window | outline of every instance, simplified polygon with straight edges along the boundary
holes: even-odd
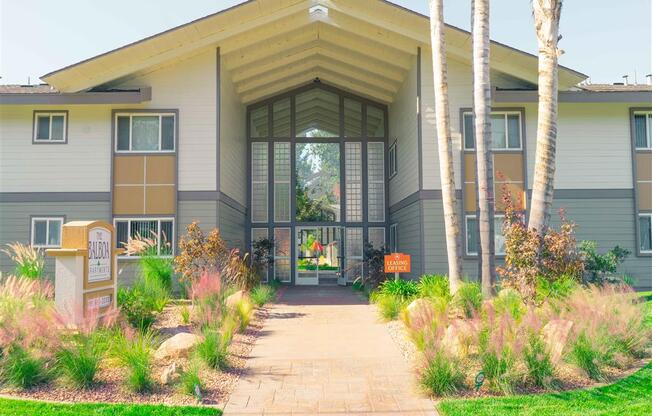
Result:
[[[251,243],[250,252],[253,253],[255,249],[254,244],[261,240],[268,239],[268,228],[251,228]],[[268,282],[269,274],[269,270],[266,266],[263,271],[262,282]]]
[[[33,143],[66,143],[67,139],[67,112],[63,111],[55,112],[44,112],[36,111],[34,117],[34,126]]]
[[[370,227],[368,230],[368,243],[375,249],[383,249],[385,252],[387,249],[385,238],[385,228],[379,227]]]
[[[635,143],[636,149],[652,149],[652,112],[635,112],[634,117]]]
[[[120,218],[113,221],[116,229],[116,236],[117,248],[123,248],[130,238],[135,238],[139,236],[145,238],[158,238],[157,253],[159,255],[169,256],[173,255],[174,249],[174,218],[136,218],[132,219]]]
[[[521,150],[521,112],[492,112],[491,118],[492,149],[497,150]],[[463,116],[463,127],[464,145],[466,150],[470,150],[475,148],[474,120],[472,113],[465,113]]]
[[[251,188],[252,195],[251,196],[252,205],[251,214],[251,222],[268,222],[268,144],[264,142],[253,142],[251,152],[251,179],[252,183]]]
[[[639,214],[639,228],[640,250],[641,253],[652,253],[652,212],[647,214]]]
[[[385,167],[384,162],[384,143],[380,142],[369,142],[367,145],[367,154],[368,188],[367,192],[368,200],[368,222],[385,222],[385,178],[384,171]]]
[[[290,228],[274,228],[274,279],[283,282],[291,282],[291,263],[290,259],[291,253],[291,241]]]
[[[371,105],[367,105],[367,137],[385,137],[385,113],[383,109]]]
[[[31,235],[30,239],[32,247],[47,248],[61,247],[61,243],[62,227],[64,219],[63,217],[33,217],[31,220]]]
[[[478,230],[478,223],[475,215],[469,215],[465,217],[466,223],[466,254],[470,256],[477,256],[478,254],[479,239]],[[494,226],[495,234],[494,238],[495,248],[495,254],[499,256],[505,255],[505,238],[503,234],[503,229],[504,215],[494,215]]]
[[[345,257],[346,261],[345,272],[348,281],[354,281],[362,276],[364,272],[364,267],[363,263],[364,259],[363,236],[363,228],[359,227],[345,228]]]
[[[175,148],[176,124],[176,116],[172,113],[140,113],[132,114],[118,113],[115,120],[116,148],[116,152],[173,152]]]
[[[395,223],[390,225],[390,237],[389,246],[388,248],[391,253],[395,253],[399,252],[398,227],[398,225],[399,224]]]
[[[362,199],[362,143],[358,142],[347,142],[345,145],[345,170],[346,202],[345,206],[346,212],[346,220],[349,222],[362,222],[363,218]]]
[[[394,177],[397,173],[397,141],[393,141],[395,142],[390,146],[388,151],[389,177],[390,179]]]
[[[276,142],[274,145],[274,220],[277,222],[289,222],[291,213],[290,209],[291,201],[290,189],[291,177],[290,154],[290,143],[286,142]]]

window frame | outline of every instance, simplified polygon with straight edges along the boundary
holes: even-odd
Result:
[[[388,148],[387,164],[388,168],[388,180],[392,179],[397,175],[398,171],[397,145],[397,138]]]
[[[643,237],[640,233],[640,221],[641,217],[646,217],[650,218],[651,232],[652,235],[652,213],[648,212],[643,212],[645,213],[638,213],[636,227],[638,231],[637,248],[639,253],[643,255],[651,255],[652,253],[652,248],[649,250],[643,250],[641,246],[642,238]]]
[[[505,124],[505,141],[506,147],[496,148],[492,142],[491,152],[519,152],[523,151],[523,139],[524,135],[523,118],[524,116],[522,111],[514,110],[502,110],[498,109],[490,113],[490,117],[497,115],[503,115]],[[519,136],[519,147],[509,147],[509,129],[508,116],[513,115],[518,116]],[[462,111],[462,121],[461,125],[462,131],[462,137],[461,139],[464,151],[476,151],[475,142],[475,135],[473,138],[474,147],[470,148],[466,146],[466,127],[463,119],[468,115],[470,115],[474,123],[474,116],[472,111]]]
[[[636,133],[635,129],[632,131],[633,139],[633,144],[635,151],[652,151],[652,121],[651,123],[652,115],[652,110],[634,110],[632,117],[632,123],[634,127],[635,127],[635,117],[638,116],[643,115],[645,120],[646,128],[646,147],[638,147],[636,144]]]
[[[114,142],[113,151],[117,154],[175,154],[178,146],[178,111],[174,110],[132,111],[126,111],[120,110],[113,113],[113,138]],[[158,150],[133,150],[133,117],[147,117],[149,116],[158,116],[159,120],[158,139]],[[167,116],[172,116],[174,121],[173,132],[173,149],[162,150],[162,118]],[[129,117],[129,150],[120,150],[118,147],[119,138],[118,117]]]
[[[113,217],[113,224],[116,234],[116,245],[117,245],[123,242],[118,241],[117,234],[117,223],[127,221],[128,225],[127,234],[131,236],[131,225],[133,221],[157,221],[158,232],[160,233],[162,221],[170,221],[172,224],[172,238],[168,238],[168,241],[171,245],[171,255],[161,255],[161,243],[159,238],[157,254],[163,258],[172,258],[175,256],[176,234],[176,230],[175,226],[177,218],[168,216],[156,217],[142,216],[144,217]],[[142,256],[136,255],[129,255],[123,254],[118,256],[118,259],[138,259]],[[116,248],[124,248],[122,247],[113,247]]]
[[[62,238],[63,226],[65,222],[65,216],[61,215],[59,216],[30,216],[30,246],[34,248],[60,248],[62,243]],[[59,244],[55,245],[47,244],[34,244],[35,230],[35,221],[46,221],[46,243],[49,239],[49,223],[52,221],[60,221],[59,238]]]
[[[32,136],[32,144],[68,144],[68,110],[33,110],[33,121],[32,125],[33,129]],[[63,116],[63,138],[54,140],[51,138],[52,134],[52,116]],[[49,115],[49,124],[48,139],[38,139],[38,121],[39,117],[43,117],[45,115]]]
[[[469,251],[468,238],[468,234],[470,229],[468,223],[469,218],[477,219],[477,214],[466,214],[464,217],[464,226],[465,234],[464,236],[465,254],[468,257],[476,257],[480,254],[477,251],[473,252]],[[504,257],[507,253],[495,251],[495,256],[500,258]],[[504,222],[505,215],[503,214],[494,214],[494,222],[497,218],[501,218]],[[494,233],[494,244],[496,240],[497,233]],[[479,234],[478,236],[478,242],[479,240]]]
[[[389,229],[389,246],[388,248],[390,253],[398,253],[399,251],[399,242],[398,223],[391,223]]]

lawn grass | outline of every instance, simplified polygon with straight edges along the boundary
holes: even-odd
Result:
[[[590,389],[551,394],[494,398],[487,398],[472,400],[445,400],[439,404],[438,409],[441,415],[451,416],[472,415],[476,416],[487,415],[552,416],[565,416],[626,415],[631,416],[652,414],[652,363],[648,365],[634,374],[612,385]]]
[[[643,415],[652,415],[652,362],[634,374],[611,385],[592,389],[571,391],[560,393],[462,400],[449,399],[443,401],[437,406],[441,415],[449,416],[468,415],[480,416],[484,415],[555,416],[567,415],[586,416],[626,415],[630,416]],[[652,327],[652,300],[646,303],[647,309],[647,321]],[[642,296],[652,296],[652,293],[647,293]]]
[[[0,398],[0,416],[29,416],[33,415],[44,416],[138,416],[218,416],[222,414],[221,410],[213,408],[201,407],[175,407],[159,405],[152,405],[87,403],[71,404],[65,404]]]

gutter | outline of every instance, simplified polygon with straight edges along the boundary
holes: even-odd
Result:
[[[0,105],[28,105],[32,104],[49,105],[72,104],[136,104],[152,100],[152,91],[151,87],[145,87],[137,90],[121,91],[110,91],[100,92],[96,91],[88,92],[66,93],[0,93]]]
[[[561,91],[558,96],[559,102],[568,103],[652,103],[652,91],[603,91],[599,92],[595,91]],[[538,90],[500,90],[494,89],[492,98],[495,103],[527,103],[538,102]]]

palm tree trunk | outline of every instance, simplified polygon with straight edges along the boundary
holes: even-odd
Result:
[[[557,127],[558,99],[558,57],[560,53],[558,48],[559,26],[562,0],[532,0],[539,54],[538,67],[539,71],[538,82],[538,93],[539,97],[536,153],[531,206],[528,228],[544,235],[550,220],[554,186]]]
[[[491,127],[491,95],[490,72],[489,0],[473,0],[472,5],[473,72],[473,81],[475,137],[476,158],[477,162],[476,179],[478,210],[478,223],[480,247],[479,252],[479,265],[483,297],[487,299],[493,296],[495,277],[495,262],[494,217],[495,205],[493,171]]]
[[[443,11],[443,0],[430,0],[430,19],[434,88],[438,149],[442,194],[445,226],[450,288],[452,293],[456,292],[461,282],[462,274],[462,258],[461,239],[456,196],[453,159],[452,140],[450,130],[450,120],[448,96],[447,71],[445,40],[445,29]]]

